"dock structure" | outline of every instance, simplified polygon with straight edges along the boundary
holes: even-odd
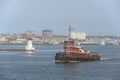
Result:
[[[34,51],[35,49],[32,45],[32,41],[33,40],[29,39],[25,48],[0,48],[0,51]]]
[[[25,49],[16,49],[18,48],[14,49],[11,48],[7,49],[9,48],[6,49],[7,48],[1,49],[0,50],[1,51],[29,51]],[[31,51],[32,51],[32,50],[31,49]]]

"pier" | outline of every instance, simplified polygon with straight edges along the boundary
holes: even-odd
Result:
[[[10,48],[9,49],[3,48],[5,49],[0,49],[0,51],[32,51],[34,50],[30,50],[22,49],[16,49],[18,48],[14,49]]]
[[[33,40],[29,39],[26,46],[24,47],[26,48],[1,48],[0,51],[34,51],[35,49],[32,45],[32,41]]]

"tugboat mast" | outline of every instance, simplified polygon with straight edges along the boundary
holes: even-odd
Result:
[[[69,25],[69,38],[70,40],[71,32],[71,25]]]

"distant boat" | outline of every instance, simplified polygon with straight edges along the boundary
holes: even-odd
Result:
[[[106,44],[105,41],[101,41],[100,45],[105,45]]]

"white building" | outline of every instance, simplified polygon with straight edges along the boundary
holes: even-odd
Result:
[[[70,37],[71,38],[73,39],[84,40],[86,39],[86,33],[82,32],[71,32]]]

